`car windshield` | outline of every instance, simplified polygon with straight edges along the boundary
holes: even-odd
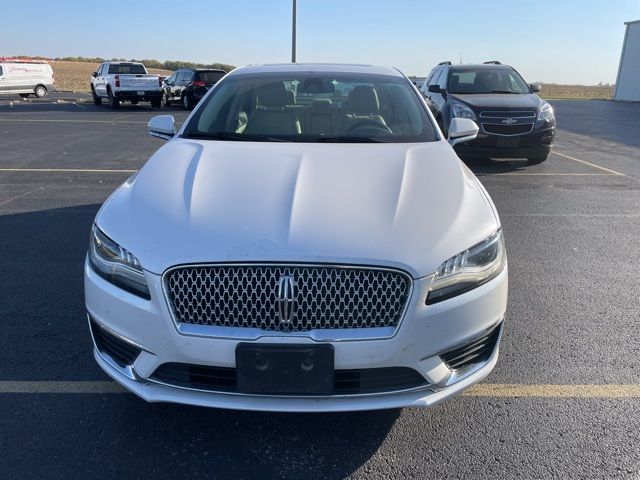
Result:
[[[206,83],[215,83],[221,79],[225,74],[225,72],[211,71],[198,71],[198,79]]]
[[[460,70],[452,70],[449,77],[447,91],[453,94],[490,94],[494,93],[503,94],[527,94],[531,93],[529,87],[515,70],[503,68],[501,69],[492,69],[482,68],[475,70],[470,69]]]
[[[146,74],[145,67],[141,64],[113,64],[109,65],[109,69],[108,74]]]
[[[286,73],[236,74],[221,81],[199,106],[182,133],[184,137],[238,141],[339,142],[350,143],[383,142],[423,142],[439,140],[436,130],[411,85],[405,78],[385,75],[300,72]]]

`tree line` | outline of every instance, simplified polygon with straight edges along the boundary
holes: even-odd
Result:
[[[59,61],[84,62],[99,63],[107,61],[127,61],[143,63],[147,68],[152,68],[170,70],[175,70],[181,68],[205,68],[220,69],[227,72],[235,68],[234,66],[221,63],[212,63],[208,64],[174,60],[168,60],[163,62],[153,59],[135,59],[115,58],[107,59],[99,57],[57,57],[52,60]]]

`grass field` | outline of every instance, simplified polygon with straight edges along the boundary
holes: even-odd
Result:
[[[57,89],[65,91],[90,92],[90,81],[92,72],[96,71],[99,65],[95,63],[85,62],[57,61],[52,61],[51,64],[54,72]],[[157,69],[149,69],[149,73],[168,76],[172,73],[170,71]]]
[[[560,99],[564,98],[573,99],[609,99],[613,97],[614,86],[594,86],[572,85],[543,84],[540,94],[541,98],[554,99]]]

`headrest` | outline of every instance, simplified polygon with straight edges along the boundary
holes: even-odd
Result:
[[[348,101],[349,109],[351,112],[359,114],[374,114],[379,112],[379,102],[377,93],[373,87],[362,85],[360,85],[353,88],[349,95]]]
[[[312,114],[330,115],[332,111],[332,103],[331,99],[327,98],[318,98],[313,100],[312,104],[311,109]]]
[[[284,107],[288,102],[288,96],[284,84],[280,82],[275,83],[262,86],[257,89],[257,103],[259,106],[270,107]]]

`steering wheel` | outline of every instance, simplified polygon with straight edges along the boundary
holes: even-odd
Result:
[[[357,130],[359,134],[365,135],[369,134],[374,135],[380,133],[393,134],[392,130],[386,125],[382,124],[378,121],[373,119],[364,119],[354,123],[346,130],[345,134],[354,134]]]

